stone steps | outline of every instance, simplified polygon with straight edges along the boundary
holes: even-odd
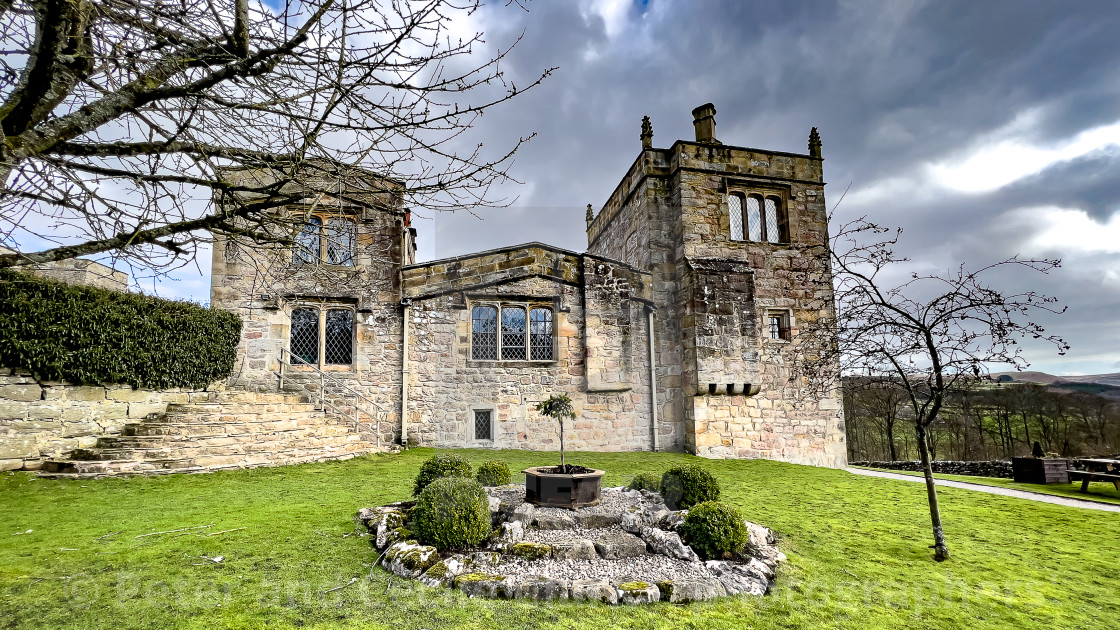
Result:
[[[85,461],[71,460],[63,461],[53,460],[47,462],[39,476],[55,478],[93,478],[119,475],[193,473],[209,472],[220,470],[253,468],[350,459],[370,451],[367,444],[353,444],[347,448],[324,449],[319,448],[270,451],[238,456],[206,456],[157,460],[111,460]]]
[[[337,421],[332,418],[322,419],[319,414],[310,414],[306,416],[292,417],[284,416],[281,420],[265,416],[261,419],[221,422],[206,421],[202,422],[181,421],[175,422],[160,420],[126,424],[122,431],[122,437],[197,436],[259,433],[329,425],[340,426],[350,426],[350,424]]]
[[[166,413],[152,415],[142,421],[128,424],[120,435],[100,436],[93,448],[73,450],[66,459],[45,461],[41,476],[78,478],[136,474],[161,474],[281,465],[349,458],[375,449],[376,436],[356,432],[350,423],[330,417],[298,394],[271,392],[219,391],[192,394],[188,403],[169,405]]]

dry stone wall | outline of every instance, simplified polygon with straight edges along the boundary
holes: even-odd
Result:
[[[99,435],[118,434],[126,423],[137,422],[146,416],[165,412],[169,403],[186,404],[201,393],[194,390],[176,389],[163,391],[135,390],[127,385],[75,385],[63,382],[38,380],[25,370],[0,367],[0,470],[38,470],[45,459],[59,456],[76,448],[87,448],[93,445]]]

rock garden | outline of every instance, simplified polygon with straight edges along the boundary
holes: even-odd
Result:
[[[440,455],[425,462],[414,483],[415,500],[361,509],[357,515],[377,550],[377,564],[397,576],[417,580],[432,588],[455,588],[472,597],[587,600],[615,604],[704,601],[727,596],[764,595],[772,585],[777,567],[784,558],[770,529],[744,519],[733,507],[719,502],[719,481],[698,465],[680,465],[659,474],[640,474],[625,487],[603,488],[595,504],[573,509],[527,503],[525,486],[509,485],[510,473],[504,462],[484,462],[475,474],[468,462],[455,455]]]

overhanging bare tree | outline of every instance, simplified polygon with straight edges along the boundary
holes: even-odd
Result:
[[[552,70],[546,70],[522,87],[505,80],[501,64],[511,48],[486,48],[481,32],[458,37],[455,20],[479,8],[473,0],[282,0],[278,3],[241,0],[0,0],[0,124],[5,140],[0,149],[0,243],[18,251],[0,254],[0,268],[104,253],[157,272],[189,262],[211,232],[255,240],[291,239],[292,229],[276,229],[278,206],[322,195],[343,194],[343,186],[331,184],[348,167],[359,167],[399,184],[413,205],[437,211],[503,201],[491,198],[491,185],[506,179],[511,157],[527,137],[491,155],[462,135],[486,111],[539,84]],[[223,175],[243,167],[268,171],[256,186]]]
[[[1009,294],[991,286],[988,277],[1016,268],[1045,274],[1061,265],[1059,260],[1011,258],[969,271],[963,265],[944,275],[911,273],[900,281],[891,280],[908,260],[895,252],[902,230],[890,230],[860,218],[838,227],[827,250],[814,258],[820,264],[831,264],[834,276],[836,316],[806,323],[799,332],[800,344],[808,348],[832,348],[823,353],[809,351],[799,357],[794,372],[813,388],[826,391],[836,386],[834,366],[839,361],[842,374],[868,376],[865,382],[876,383],[888,378],[902,388],[912,416],[928,494],[936,561],[948,559],[949,553],[942,526],[931,465],[927,429],[937,420],[949,393],[965,381],[986,375],[990,364],[1008,364],[1022,370],[1026,365],[1018,341],[1026,337],[1052,343],[1061,355],[1069,346],[1059,337],[1048,333],[1034,318],[1042,312],[1057,313],[1064,311],[1053,298],[1031,291]],[[835,335],[836,343],[827,343]]]

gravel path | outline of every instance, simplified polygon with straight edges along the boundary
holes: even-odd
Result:
[[[936,485],[972,490],[991,494],[1014,497],[1029,500],[1073,507],[1113,512],[1120,512],[1120,505],[1103,503],[1090,500],[1077,499],[1020,490],[955,481],[935,479]],[[848,472],[859,475],[904,481],[925,483],[924,477],[853,468],[846,468]]]

